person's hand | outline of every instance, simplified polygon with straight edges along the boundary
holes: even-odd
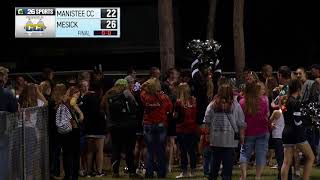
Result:
[[[273,121],[271,124],[271,129],[275,129],[276,127],[276,125]]]
[[[279,105],[275,104],[274,100],[271,104],[271,107],[274,109],[279,109]]]
[[[178,118],[178,113],[177,112],[173,112],[173,118],[176,118],[174,119]]]

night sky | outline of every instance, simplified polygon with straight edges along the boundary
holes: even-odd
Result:
[[[129,64],[135,65],[137,69],[147,69],[152,65],[160,66],[159,55],[157,1],[151,0],[130,0],[92,1],[76,0],[65,1],[59,0],[30,0],[10,1],[3,2],[6,9],[1,11],[1,23],[4,23],[6,28],[1,28],[1,41],[6,47],[1,49],[0,62],[16,62],[16,71],[21,72],[40,71],[44,66],[49,66],[57,70],[91,69],[94,64],[102,63],[104,70],[125,70]],[[309,2],[303,1],[290,3],[277,0],[246,0],[244,29],[245,33],[246,55],[247,66],[259,71],[262,64],[268,63],[277,67],[281,65],[300,66],[308,66],[319,61],[320,36],[317,24],[320,13],[315,2]],[[45,7],[70,6],[104,7],[117,6],[121,8],[121,39],[14,39],[14,6]],[[178,67],[188,68],[191,60],[185,49],[187,42],[196,38],[205,40],[208,10],[208,4],[207,0],[192,1],[174,0],[174,13],[176,61]],[[232,32],[233,0],[220,0],[217,9],[217,13],[215,38],[223,45],[223,66],[225,71],[233,71],[233,36]]]

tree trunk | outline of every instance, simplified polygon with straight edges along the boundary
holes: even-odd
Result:
[[[214,39],[215,24],[216,14],[216,9],[218,2],[218,0],[209,0],[209,13],[208,17],[207,32],[207,39]]]
[[[174,38],[174,34],[173,17],[173,13],[172,0],[158,0],[158,13],[159,29],[160,51],[161,68],[162,74],[166,73],[168,69],[174,67],[175,65],[175,59]]]
[[[236,76],[237,80],[241,80],[242,78],[243,71],[245,66],[245,50],[244,33],[243,29],[244,13],[244,6],[245,0],[234,0],[234,4],[233,21],[233,26],[234,46],[235,66]]]

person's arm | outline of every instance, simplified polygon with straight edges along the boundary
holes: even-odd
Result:
[[[75,111],[79,116],[79,121],[82,122],[84,118],[84,116],[78,105],[74,105],[73,107]]]
[[[44,105],[47,106],[48,104],[48,102],[44,96],[41,92],[39,86],[38,85],[36,86],[37,98],[44,102]]]
[[[84,116],[77,103],[77,98],[75,98],[73,97],[70,102],[70,104],[74,111],[79,115],[79,119],[78,119],[81,123],[83,121],[84,117]]]
[[[208,128],[210,128],[210,124],[211,124],[214,112],[212,108],[212,103],[211,103],[207,106],[203,122],[207,125]]]
[[[239,129],[240,141],[241,146],[243,143],[244,145],[245,134],[245,130],[247,125],[245,121],[245,116],[243,111],[239,103],[235,103],[235,110],[236,116],[235,114],[236,119],[236,123]]]
[[[168,97],[170,96],[164,95],[166,96],[167,106],[167,112],[171,112],[169,113],[173,112],[173,104],[170,98]]]

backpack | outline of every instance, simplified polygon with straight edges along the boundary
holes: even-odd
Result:
[[[127,97],[126,97],[124,93],[119,93],[108,98],[109,108],[110,113],[112,121],[117,120],[119,120],[123,118],[127,118],[131,115],[135,115],[136,113],[136,105]]]
[[[58,108],[56,114],[56,124],[57,130],[59,134],[66,134],[72,131],[72,126],[70,120],[72,119],[72,115],[69,109],[65,104],[60,104]]]

